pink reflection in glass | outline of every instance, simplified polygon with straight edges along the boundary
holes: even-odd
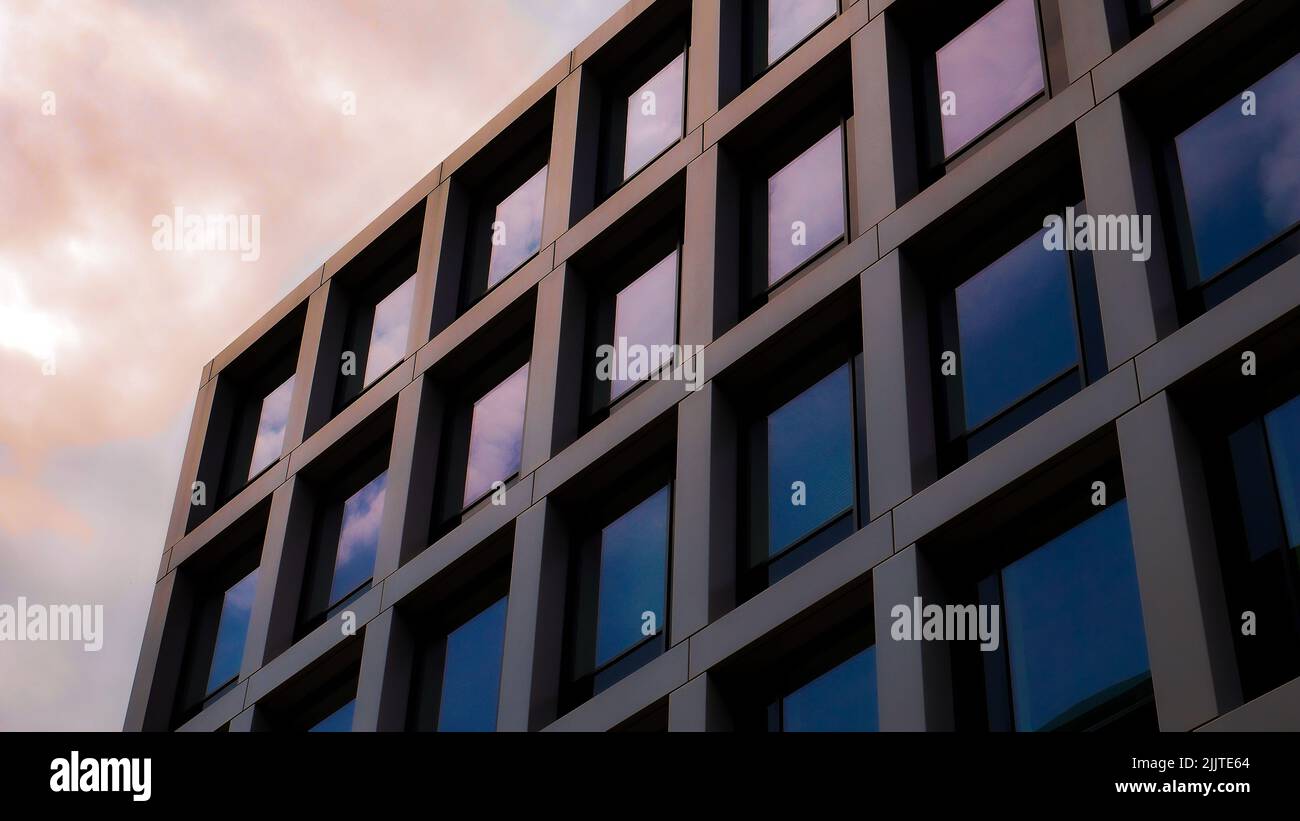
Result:
[[[488,492],[495,481],[504,481],[518,472],[521,462],[521,450],[528,372],[526,364],[474,403],[472,415],[467,469],[463,499],[463,505],[467,506]]]
[[[281,453],[295,378],[293,375],[264,398],[261,407],[257,432],[249,469],[248,479],[254,478],[280,457]]]
[[[777,61],[827,21],[835,16],[838,10],[838,0],[769,0],[767,14],[767,61],[769,66]]]
[[[414,289],[414,276],[411,276],[376,305],[368,350],[363,384],[368,385],[375,379],[384,374],[404,357],[409,329]]]
[[[837,127],[768,180],[768,282],[774,284],[845,234],[845,174],[841,127]]]
[[[616,345],[620,344],[644,346],[671,345],[675,342],[676,327],[677,279],[677,250],[670,254],[616,295],[614,337]],[[627,378],[612,380],[611,400],[616,399],[651,373],[630,373]],[[647,360],[637,359],[643,363]]]
[[[1044,77],[1034,0],[1005,0],[936,52],[941,127],[945,155],[950,156],[982,134],[1020,106],[1044,91]]]
[[[628,98],[625,148],[623,173],[625,180],[681,138],[683,127],[685,64],[685,54],[680,54]]]
[[[544,167],[531,178],[502,201],[496,208],[490,239],[492,243],[487,282],[489,288],[506,277],[540,250],[543,210],[548,168]]]

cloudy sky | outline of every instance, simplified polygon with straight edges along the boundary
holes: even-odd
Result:
[[[5,0],[0,7],[0,330],[0,605],[28,602],[104,604],[104,647],[95,654],[78,644],[0,641],[0,729],[117,729],[121,727],[200,372],[207,361],[621,5],[620,0],[205,0]],[[260,258],[244,263],[237,252],[154,251],[154,217],[180,206],[190,213],[260,214]],[[354,95],[355,115],[344,115],[346,95]]]

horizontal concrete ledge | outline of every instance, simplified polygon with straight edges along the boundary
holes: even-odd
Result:
[[[700,675],[824,603],[828,597],[859,580],[893,553],[891,518],[887,515],[876,520],[690,637],[688,641],[691,650],[690,679]]]
[[[450,532],[412,558],[384,580],[384,591],[381,609],[387,609],[401,602],[404,598],[476,548],[490,541],[496,534],[509,525],[532,503],[533,475],[529,474],[507,488],[505,506],[488,505],[477,511]]]
[[[1200,727],[1197,731],[1212,732],[1300,732],[1300,678],[1291,681],[1230,711]]]
[[[176,542],[170,549],[170,563],[167,570],[174,569],[208,543],[227,530],[227,528],[269,497],[288,478],[288,459],[283,457],[220,507],[195,528]],[[209,496],[209,503],[214,500]]]
[[[1137,376],[1143,400],[1159,393],[1206,365],[1221,355],[1234,353],[1254,336],[1300,312],[1300,256],[1290,260],[1214,308],[1163,339],[1137,357]]]
[[[639,712],[668,696],[670,692],[687,681],[688,649],[685,644],[679,644],[544,728],[543,732],[604,732],[635,716]]]
[[[1012,167],[1069,127],[1094,105],[1091,83],[1087,75],[1074,82],[1059,94],[1038,107],[993,140],[978,148],[972,156],[879,222],[880,254],[884,255],[907,241],[986,186],[995,182]]]
[[[894,509],[895,545],[900,548],[918,541],[956,518],[1037,468],[1049,463],[1057,456],[1082,441],[1139,403],[1134,364],[1128,362],[929,486]]]
[[[244,709],[248,681],[244,680],[239,682],[215,702],[204,709],[177,729],[178,732],[215,732],[232,720]]]
[[[355,430],[379,408],[396,397],[400,391],[413,381],[414,357],[409,357],[379,381],[371,386],[353,402],[291,452],[288,459],[290,475],[297,474],[346,436]]]
[[[346,641],[353,640],[363,635],[363,627],[379,614],[382,595],[382,584],[369,590],[344,610],[313,630],[249,677],[245,708],[259,701],[323,658]],[[357,632],[355,636],[344,635],[343,620],[346,613],[354,613]]]

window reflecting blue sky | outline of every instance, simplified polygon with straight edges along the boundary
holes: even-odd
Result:
[[[346,704],[311,728],[308,732],[351,732],[355,705],[355,698]]]
[[[364,384],[368,385],[374,380],[384,374],[404,357],[411,318],[414,290],[415,277],[411,276],[376,305],[365,367]]]
[[[256,569],[231,587],[224,593],[213,655],[205,693],[210,694],[238,676],[240,669],[258,574]]]
[[[1096,706],[1142,681],[1149,673],[1145,634],[1130,535],[1126,501],[1117,502],[1007,567],[1002,571],[1004,602],[1016,726],[1023,731],[1049,729]]]
[[[386,470],[345,501],[330,597],[331,605],[338,602],[370,578],[373,572],[386,492],[387,471]]]
[[[849,365],[845,364],[771,414],[767,421],[768,503],[769,555],[773,555],[852,506],[854,491],[854,463],[852,387]],[[803,504],[795,504],[794,482],[803,482],[805,489]]]
[[[473,407],[463,504],[467,506],[487,493],[495,481],[505,481],[518,472],[521,461],[521,449],[529,365],[526,364],[478,400]]]
[[[499,690],[507,604],[504,597],[447,635],[438,722],[438,731],[443,732],[490,732],[496,729]]]
[[[543,212],[547,174],[547,167],[543,168],[500,203],[496,208],[491,239],[492,243],[487,282],[489,288],[503,279],[540,250]]]
[[[782,731],[787,732],[862,732],[878,730],[877,688],[875,655],[873,646],[858,653],[785,697],[782,703]]]
[[[681,138],[684,122],[685,53],[676,57],[645,84],[630,95],[627,102],[626,136],[623,171],[625,180]]]
[[[248,477],[252,479],[280,457],[284,438],[295,379],[292,375],[282,384],[263,399]]]
[[[775,283],[844,235],[846,229],[844,160],[841,127],[836,128],[771,177],[768,182],[768,284]]]
[[[767,57],[769,66],[778,60],[838,12],[838,0],[769,0],[767,16]]]
[[[1066,252],[1045,250],[1041,231],[1027,239],[956,289],[960,357],[959,370],[962,380],[966,424],[969,430],[983,423],[1079,361],[1072,291]]]
[[[1300,54],[1248,88],[1255,94],[1256,113],[1250,117],[1242,113],[1245,102],[1238,94],[1177,137],[1175,141],[1200,280],[1209,279],[1300,220],[1300,105]]]
[[[1017,108],[1043,91],[1044,77],[1034,0],[1005,0],[936,52],[937,79],[940,102],[940,121],[945,155],[951,155],[979,136]],[[944,99],[951,99],[956,114],[944,114]]]
[[[616,295],[614,334],[615,344],[621,337],[631,345],[672,345],[676,340],[677,275],[677,250],[670,254]],[[614,379],[611,388],[611,399],[616,399],[650,373],[626,374],[634,378]]]
[[[666,486],[603,529],[601,539],[596,646],[596,665],[601,666],[646,637],[642,632],[643,613],[653,613],[657,632],[666,626],[666,588],[670,514],[670,489]]]
[[[1300,547],[1300,396],[1265,415],[1265,422],[1273,464],[1273,468],[1284,517],[1289,546]]]

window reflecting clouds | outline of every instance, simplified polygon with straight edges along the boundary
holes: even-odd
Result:
[[[374,310],[374,319],[367,351],[364,384],[368,385],[401,361],[405,354],[411,317],[415,279],[413,275],[377,304]]]
[[[295,377],[293,375],[263,399],[248,477],[252,479],[277,460],[281,454],[293,391]]]
[[[548,169],[544,167],[531,178],[502,201],[495,210],[491,239],[492,243],[486,287],[491,288],[511,273],[540,250],[543,210]]]
[[[774,284],[843,236],[846,230],[844,161],[842,129],[836,128],[768,180],[768,283]]]
[[[462,503],[467,506],[489,492],[494,481],[506,481],[520,469],[523,426],[529,365],[525,365],[474,403],[470,432],[468,464]]]
[[[331,605],[338,602],[358,588],[372,577],[382,517],[386,488],[387,475],[386,470],[345,501],[330,596]]]
[[[626,137],[623,172],[625,180],[681,138],[684,121],[685,54],[680,54],[644,85],[629,96],[627,103]]]

